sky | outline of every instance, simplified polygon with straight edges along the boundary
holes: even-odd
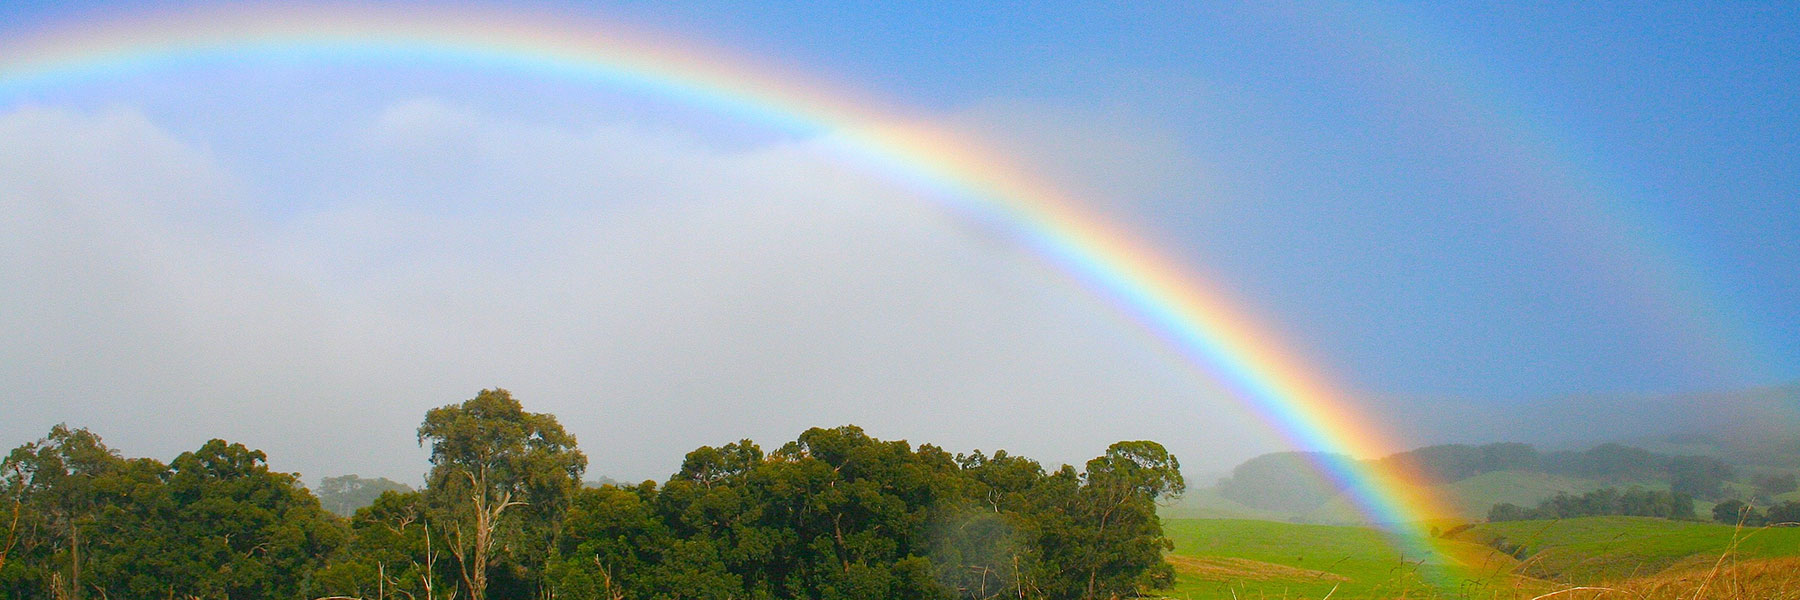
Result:
[[[273,466],[308,478],[350,472],[415,482],[427,466],[413,433],[425,410],[505,386],[532,410],[555,413],[592,458],[590,473],[628,480],[668,477],[687,449],[749,438],[774,447],[807,427],[857,423],[876,435],[964,450],[1004,448],[1055,463],[1080,463],[1119,439],[1158,439],[1195,472],[1214,472],[1285,445],[1222,386],[999,228],[833,153],[834,131],[795,131],[640,90],[487,65],[395,58],[249,55],[0,88],[0,386],[13,391],[0,421],[0,446],[30,442],[59,421],[92,428],[125,453],[166,458],[217,436],[268,450]],[[1728,431],[1749,422],[1717,419],[1724,404],[1765,425],[1799,427],[1800,322],[1800,9],[1791,4],[1159,3],[565,3],[466,4],[623,28],[685,48],[849,91],[897,121],[925,122],[979,142],[1213,287],[1402,443],[1556,439],[1569,421],[1596,418],[1598,436],[1674,430],[1688,419]],[[206,14],[207,3],[23,2],[0,5],[0,43],[147,14]],[[454,10],[457,5],[400,4],[394,10]]]

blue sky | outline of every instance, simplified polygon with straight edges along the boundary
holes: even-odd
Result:
[[[348,460],[242,423],[271,404],[296,406],[291,417],[360,411],[359,392],[394,399],[373,423],[407,432],[424,409],[501,384],[562,414],[597,396],[610,416],[565,416],[585,439],[629,439],[660,422],[715,416],[653,457],[597,461],[608,472],[659,478],[682,449],[749,436],[774,442],[798,427],[855,419],[891,436],[943,441],[954,448],[1005,446],[1073,462],[1122,437],[1171,438],[1196,423],[1235,423],[1245,432],[1170,445],[1211,469],[1277,446],[1124,320],[1015,249],[864,174],[848,173],[805,139],[627,90],[454,65],[244,60],[136,73],[0,97],[0,122],[19,218],[0,254],[14,266],[9,301],[36,308],[3,323],[14,348],[0,381],[45,399],[0,435],[23,442],[58,421],[119,426],[150,415],[242,436],[297,456],[293,468],[319,473]],[[1448,421],[1581,397],[1654,397],[1787,384],[1800,372],[1800,18],[1793,4],[1364,5],[940,4],[532,3],[520,10],[572,13],[674,37],[867,94],[1001,149],[1222,288],[1294,350],[1388,419],[1439,406],[1445,421],[1397,427],[1419,442],[1534,436],[1529,418],[1483,428]],[[142,4],[13,2],[0,9],[0,40],[57,20],[74,23],[142,10]],[[1092,425],[1093,433],[1057,443],[1031,432]],[[128,446],[163,452],[155,436],[120,432]],[[349,439],[350,421],[328,421],[314,434]],[[376,460],[360,469],[403,474],[406,462]],[[487,339],[511,345],[458,353]],[[462,297],[492,283],[491,299]],[[150,359],[163,341],[182,350]],[[131,300],[91,301],[96,290]]]
[[[1445,2],[1422,5],[1312,6],[1146,4],[1127,12],[1101,4],[950,6],[926,3],[828,8],[694,5],[670,13],[660,6],[625,6],[621,15],[672,31],[704,31],[713,43],[740,48],[929,109],[952,110],[994,98],[1029,98],[1128,114],[1169,132],[1214,169],[1240,173],[1245,195],[1219,214],[1179,195],[1106,200],[1130,203],[1125,216],[1159,231],[1173,251],[1234,281],[1295,336],[1318,339],[1318,353],[1368,389],[1505,398],[1593,392],[1661,392],[1786,382],[1800,375],[1797,256],[1800,118],[1791,106],[1800,86],[1800,13],[1783,3],[1584,3],[1576,6]],[[1721,377],[1713,365],[1683,369],[1691,349],[1670,350],[1655,321],[1682,315],[1642,314],[1590,272],[1607,266],[1579,264],[1584,242],[1532,221],[1535,202],[1593,204],[1598,212],[1623,215],[1642,255],[1627,261],[1688,263],[1710,306],[1748,348]],[[1500,187],[1514,169],[1525,183],[1569,177],[1601,193]],[[1493,135],[1523,135],[1530,164],[1508,164]],[[1468,122],[1499,122],[1494,131],[1455,131]]]

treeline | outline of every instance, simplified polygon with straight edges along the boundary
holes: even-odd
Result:
[[[1541,452],[1528,444],[1516,443],[1496,443],[1478,446],[1462,445],[1443,445],[1426,447],[1380,459],[1385,466],[1405,468],[1431,481],[1449,483],[1490,472],[1503,471],[1531,471],[1621,483],[1659,481],[1668,483],[1673,492],[1699,498],[1716,498],[1722,493],[1724,484],[1735,476],[1735,470],[1721,459],[1705,456],[1671,456],[1619,444],[1605,444],[1588,449]]]
[[[1756,527],[1768,525],[1780,525],[1787,526],[1800,525],[1800,501],[1786,501],[1770,505],[1766,510],[1738,499],[1729,499],[1715,505],[1712,512],[1715,521],[1726,524]]]
[[[1734,468],[1719,459],[1705,456],[1671,456],[1617,444],[1605,444],[1588,449],[1544,452],[1524,443],[1499,443],[1482,445],[1432,445],[1374,460],[1374,469],[1413,473],[1419,481],[1440,484],[1451,483],[1490,472],[1517,471],[1549,473],[1622,485],[1649,482],[1665,482],[1673,492],[1695,498],[1714,499],[1726,495],[1725,484],[1736,476]],[[1218,492],[1225,497],[1255,508],[1303,514],[1323,506],[1340,492],[1318,474],[1319,465],[1356,461],[1348,456],[1311,452],[1279,452],[1257,456],[1235,467],[1230,477],[1219,480]]]
[[[913,599],[994,598],[1087,599],[1133,597],[1172,583],[1173,570],[1161,557],[1171,546],[1156,515],[1156,500],[1184,491],[1178,460],[1153,441],[1118,442],[1079,471],[1066,465],[1054,470],[1005,452],[952,454],[934,446],[874,439],[854,426],[809,431],[767,453],[749,440],[692,451],[668,482],[591,488],[581,486],[586,458],[552,415],[527,412],[505,390],[484,390],[471,400],[429,411],[416,435],[432,451],[426,485],[421,490],[387,489],[347,520],[331,514],[292,474],[271,472],[262,452],[215,440],[170,462],[122,457],[89,431],[62,427],[6,456],[0,487],[0,598],[209,598],[606,599]],[[362,494],[366,479],[332,481]]]
[[[103,445],[99,437],[85,430],[56,426],[45,439],[13,450],[4,461],[5,520],[0,531],[0,597],[18,599],[43,598],[294,598],[333,552],[344,545],[347,533],[337,519],[324,511],[293,475],[268,471],[263,453],[216,439],[165,464],[148,458],[125,459]]]
[[[1637,516],[1673,519],[1696,519],[1693,497],[1681,493],[1632,487],[1622,491],[1616,488],[1606,488],[1577,495],[1560,493],[1539,503],[1534,509],[1503,502],[1493,506],[1488,515],[1489,522],[1558,519],[1597,516]]]

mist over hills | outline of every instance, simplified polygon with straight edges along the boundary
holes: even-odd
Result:
[[[1447,403],[1447,410],[1417,410],[1418,419],[1402,420],[1408,439],[1444,441],[1373,460],[1386,466],[1403,464],[1420,473],[1431,494],[1443,499],[1457,517],[1480,519],[1497,503],[1530,506],[1559,494],[1577,495],[1605,488],[1638,488],[1679,493],[1694,498],[1702,509],[1729,498],[1761,503],[1800,499],[1800,492],[1763,486],[1763,482],[1800,475],[1800,428],[1794,419],[1800,403],[1800,383],[1730,392],[1636,397],[1619,395],[1520,402],[1502,411],[1478,403]],[[1171,516],[1236,517],[1323,523],[1354,523],[1364,521],[1350,497],[1317,476],[1314,465],[1321,460],[1347,460],[1341,456],[1304,452],[1279,452],[1260,455],[1236,466],[1229,474],[1194,482],[1217,481],[1215,487],[1196,486],[1185,498],[1169,507]]]
[[[1419,483],[1431,495],[1440,498],[1452,513],[1434,516],[1482,519],[1495,504],[1534,505],[1560,494],[1578,495],[1607,488],[1640,489],[1673,493],[1695,500],[1703,510],[1720,501],[1735,499],[1763,505],[1800,498],[1791,483],[1800,473],[1800,437],[1799,433],[1783,445],[1772,443],[1749,449],[1687,437],[1664,439],[1664,445],[1704,451],[1686,454],[1665,454],[1630,445],[1609,442],[1580,450],[1540,450],[1528,444],[1505,442],[1476,446],[1459,444],[1428,446],[1370,461],[1387,468],[1403,465],[1421,475]],[[1167,509],[1171,516],[1214,518],[1248,518],[1318,523],[1349,524],[1366,521],[1349,494],[1322,479],[1316,472],[1318,462],[1347,459],[1339,455],[1305,452],[1277,452],[1259,456],[1241,464],[1211,487],[1197,487]],[[1766,482],[1790,481],[1786,488]]]
[[[1507,441],[1520,442],[1548,449],[1580,449],[1606,442],[1621,442],[1667,453],[1683,454],[1704,451],[1707,443],[1689,444],[1694,447],[1682,449],[1683,440],[1726,440],[1742,452],[1758,445],[1781,442],[1800,433],[1800,380],[1777,385],[1734,390],[1660,394],[1603,394],[1550,397],[1504,401],[1415,396],[1386,396],[1376,401],[1391,418],[1385,423],[1399,439],[1413,440],[1420,445],[1461,443],[1472,444]]]

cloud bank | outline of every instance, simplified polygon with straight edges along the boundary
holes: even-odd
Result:
[[[0,439],[27,442],[58,421],[93,428],[129,453],[168,458],[213,436],[268,449],[276,467],[317,476],[351,472],[413,480],[426,466],[411,434],[427,408],[463,400],[482,387],[507,386],[533,410],[556,413],[592,457],[592,472],[627,479],[665,477],[687,449],[749,437],[775,445],[810,426],[858,423],[878,436],[940,443],[954,450],[1006,448],[1055,463],[1085,460],[1118,439],[1156,438],[1197,467],[1219,469],[1274,446],[1221,392],[1179,365],[1116,313],[1080,292],[997,233],[960,222],[929,201],[850,168],[807,141],[720,150],[679,131],[623,123],[576,127],[510,121],[433,99],[396,103],[364,121],[338,151],[292,167],[319,185],[300,200],[277,204],[198,144],[182,141],[131,109],[85,112],[29,107],[0,116],[0,199],[13,215],[0,222],[0,303],[22,309],[0,313],[0,380],[23,401],[0,426]]]

